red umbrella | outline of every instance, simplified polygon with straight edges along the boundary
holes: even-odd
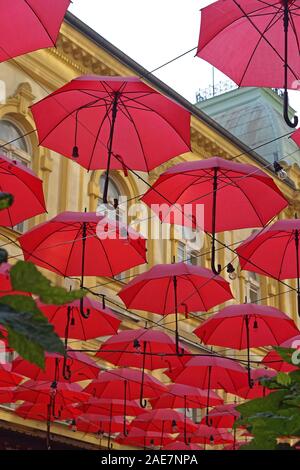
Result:
[[[185,436],[189,432],[194,432],[197,428],[196,424],[186,416],[186,411],[184,414],[174,410],[170,409],[153,409],[155,410],[150,410],[140,415],[133,420],[131,424],[132,427],[136,427],[144,430],[145,431],[154,431],[161,432],[162,439],[165,432],[172,434],[177,433],[183,431]],[[186,445],[187,443],[186,439],[185,441]]]
[[[142,368],[142,383],[140,400],[140,404],[144,409],[148,403],[143,400],[143,378],[145,369],[151,370],[160,369],[164,369],[174,367],[181,367],[188,359],[179,358],[176,354],[176,345],[173,339],[163,332],[151,329],[139,329],[135,330],[129,330],[123,331],[112,337],[102,344],[99,351],[96,355],[107,361],[119,366]],[[188,353],[183,347],[182,350]]]
[[[111,439],[111,435],[118,432],[122,431],[124,423],[123,422],[123,418],[110,415],[111,416],[104,415],[84,414],[76,419],[72,424],[76,426],[76,430],[85,433],[89,433],[98,434],[101,438],[104,433],[108,433],[108,448],[110,451],[111,445],[110,446]]]
[[[1,35],[0,62],[8,60],[14,57],[40,49],[55,46],[58,34],[67,9],[71,0],[44,0],[41,2],[38,0],[21,0],[10,2],[6,0],[0,0],[1,15],[0,26]]]
[[[118,436],[115,440],[115,442],[124,445],[147,448],[159,447],[161,444],[166,445],[171,443],[174,439],[170,435],[165,433],[162,437],[161,432],[151,431],[148,432],[141,429],[132,427],[129,432],[127,436],[125,436],[122,434]]]
[[[183,451],[185,450],[190,451],[198,451],[203,450],[201,447],[191,443],[192,444],[187,445],[183,442],[176,441],[164,446],[163,449],[163,450],[167,450],[178,451],[176,450]]]
[[[71,404],[85,402],[89,397],[88,393],[83,392],[82,387],[75,383],[56,382],[46,381],[39,381],[29,380],[19,385],[14,394],[15,401],[23,400],[35,404],[48,403],[51,396],[53,399],[53,405],[59,405],[60,409]]]
[[[110,169],[131,169],[143,171],[149,171],[167,160],[190,150],[190,113],[176,103],[159,93],[136,77],[122,77],[82,76],[65,85],[32,107],[32,111],[38,130],[40,144],[70,158],[74,158],[81,165],[89,170],[107,169],[107,176],[104,190],[103,201],[107,203],[108,178]]]
[[[52,219],[35,227],[19,238],[20,244],[26,260],[63,276],[81,276],[81,287],[83,287],[84,276],[113,276],[130,268],[146,262],[146,240],[130,228],[118,222],[110,221],[105,217],[92,213],[64,212]],[[83,299],[81,305],[82,316],[86,315],[83,309]]]
[[[10,387],[14,387],[18,385],[23,379],[20,375],[17,375],[16,371],[13,370],[11,364],[0,364],[0,387],[6,387],[4,388]]]
[[[205,160],[186,162],[173,166],[160,176],[153,186],[142,199],[164,221],[169,219],[171,223],[196,227],[212,233],[212,269],[215,274],[221,273],[221,268],[215,266],[215,249],[216,233],[229,230],[263,226],[289,204],[270,177],[256,167],[227,160],[217,157],[213,157]],[[204,205],[204,220],[198,221],[198,209]],[[183,208],[187,205],[192,205],[193,215],[184,213]],[[167,210],[162,211],[161,204],[167,205]]]
[[[10,275],[10,271],[12,267],[10,264],[4,262],[0,264],[0,297],[14,295],[30,296],[32,294],[28,293],[14,290],[11,282]]]
[[[241,267],[246,270],[273,277],[278,280],[297,278],[298,312],[300,317],[300,257],[299,248],[300,226],[300,219],[277,220],[272,226],[267,227],[259,234],[254,233],[236,249],[239,256]]]
[[[247,348],[249,384],[251,387],[250,348],[256,348],[264,346],[278,345],[295,334],[299,331],[292,319],[276,308],[246,303],[242,305],[232,305],[213,315],[207,320],[202,323],[194,332],[201,340],[205,344],[220,346],[242,350]]]
[[[100,303],[85,297],[82,302],[78,300],[66,305],[61,306],[53,305],[38,304],[39,308],[48,319],[54,326],[56,333],[60,336],[65,338],[65,349],[68,350],[68,338],[77,339],[86,341],[90,339],[116,334],[121,322],[110,310]],[[87,312],[87,318],[84,320],[81,313],[82,309]]]
[[[186,314],[192,311],[206,311],[215,306],[231,299],[232,295],[229,284],[220,276],[214,276],[212,272],[208,269],[183,263],[156,265],[146,272],[139,275],[125,286],[118,295],[128,308],[148,311],[162,315],[166,315],[175,313],[176,323],[176,347],[178,353],[179,351],[178,318],[178,313],[182,313]]]
[[[236,409],[236,404],[229,404],[225,405],[215,406],[208,414],[209,425],[218,428],[232,428],[236,420],[240,417],[240,413]],[[202,419],[201,424],[206,424],[206,417]]]
[[[207,390],[203,390],[199,388],[181,384],[175,384],[167,385],[167,392],[161,395],[157,398],[151,399],[150,402],[153,409],[159,409],[168,408],[177,409],[204,408],[207,406],[208,392]],[[223,399],[214,392],[210,390],[209,406],[219,405],[223,403]]]
[[[173,380],[175,379],[177,383],[193,386],[208,390],[207,403],[207,415],[210,404],[210,389],[222,389],[227,392],[235,394],[237,389],[247,386],[247,376],[243,367],[236,361],[230,359],[209,355],[207,356],[200,356],[194,357],[188,361],[184,369],[166,374]]]
[[[201,443],[211,445],[217,445],[234,441],[233,437],[227,430],[220,428],[218,429],[211,426],[200,424],[197,428],[197,432],[189,433],[186,435],[188,443]],[[180,441],[184,441],[185,440],[183,435],[180,435],[176,438]]]
[[[41,421],[53,421],[60,420],[58,421],[72,420],[76,418],[81,413],[76,408],[71,406],[60,408],[55,410],[55,414],[52,414],[52,410],[48,403],[38,403],[34,404],[26,402],[16,408],[15,413],[25,419],[29,419]],[[59,415],[59,417],[56,416]]]
[[[288,373],[299,369],[298,367],[288,363],[284,361],[282,357],[274,350],[270,350],[272,351],[268,352],[262,361],[262,363],[266,366],[279,372],[283,372]],[[300,344],[300,334],[287,340],[280,345],[280,347],[285,348],[297,348]]]
[[[12,370],[17,373],[37,381],[43,381],[70,382],[75,382],[93,379],[97,377],[100,370],[98,366],[90,357],[83,353],[71,351],[67,351],[66,367],[68,374],[64,376],[63,372],[65,360],[64,356],[52,353],[46,353],[45,370],[40,369],[39,367],[21,358],[15,359],[12,363]]]
[[[0,155],[0,191],[9,193],[13,195],[14,201],[10,207],[0,212],[0,225],[5,226],[12,227],[25,220],[42,213],[46,212],[46,208],[43,191],[43,182],[33,173],[31,169],[27,168],[19,162],[15,161]],[[0,62],[1,60],[1,48],[0,46]],[[1,10],[6,10],[7,6]],[[0,19],[0,24],[3,22]],[[1,30],[1,35],[4,33]]]
[[[110,415],[111,412],[115,416],[123,416],[124,412],[124,400],[118,399],[111,399],[107,398],[105,399],[101,399],[93,397],[90,397],[88,401],[77,406],[82,412],[87,414],[102,415]],[[127,400],[126,406],[127,416],[137,416],[145,412],[140,406],[138,402],[134,400]]]
[[[299,46],[300,36],[299,37],[300,23],[299,14],[300,0],[271,0],[267,1],[255,0],[229,0],[225,2],[220,0],[202,10],[200,36],[197,55],[207,61],[227,75],[240,86],[280,88],[284,88],[284,116],[288,126],[297,127],[298,118],[291,122],[289,117],[287,88],[297,88],[297,82],[300,77]]]
[[[276,374],[276,372],[272,370],[262,369],[251,369],[251,377],[253,382],[253,386],[244,388],[237,390],[236,395],[237,395],[245,399],[251,399],[260,398],[266,396],[272,392],[272,390],[268,389],[260,383],[260,379],[274,377]],[[274,391],[277,389],[273,390]]]
[[[107,370],[105,372],[101,372],[98,377],[94,380],[86,387],[85,391],[95,397],[105,399],[124,399],[124,434],[126,435],[127,400],[134,400],[140,397],[142,384],[142,372],[138,370],[123,368]],[[166,391],[166,387],[156,379],[148,374],[144,374],[143,391],[145,398],[153,398]]]

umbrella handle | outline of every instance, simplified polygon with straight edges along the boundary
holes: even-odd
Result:
[[[51,402],[47,407],[47,425],[46,438],[46,442],[47,450],[51,450],[51,439],[50,435],[51,419]]]
[[[65,380],[69,381],[71,377],[71,369],[69,365],[67,363],[67,358],[65,354],[64,358],[63,367],[63,376]]]
[[[143,355],[142,374],[140,392],[140,405],[144,410],[147,406],[147,399],[146,401],[143,397],[144,385],[145,369],[146,353],[147,343],[148,342],[144,341]]]
[[[286,88],[284,91],[284,104],[283,113],[284,119],[287,125],[292,128],[296,128],[298,125],[299,121],[298,116],[295,115],[293,118],[293,122],[290,118],[289,115],[289,102],[288,91]]]
[[[84,306],[84,300],[82,297],[80,300],[80,312],[81,316],[85,319],[88,319],[90,315],[90,309],[86,309],[86,311],[85,313]]]
[[[211,268],[213,272],[216,276],[220,274],[222,269],[222,266],[218,264],[216,268],[216,228],[217,206],[217,202],[218,180],[218,168],[214,168],[213,187],[213,193],[212,216],[212,240],[211,263]]]

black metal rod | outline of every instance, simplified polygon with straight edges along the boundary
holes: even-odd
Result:
[[[185,394],[184,399],[184,441],[187,446],[189,446],[189,443],[187,439],[187,398]]]
[[[126,418],[127,416],[127,382],[125,379],[124,384],[124,412],[123,429],[123,433],[125,437],[128,435],[127,426]]]
[[[143,346],[143,354],[142,373],[141,383],[140,394],[140,405],[142,408],[146,408],[147,406],[147,401],[143,398],[144,386],[145,371],[146,357],[146,353],[147,343],[148,342],[144,341]]]
[[[107,164],[106,175],[103,194],[103,203],[106,204],[108,203],[108,194],[109,180],[109,176],[111,161],[112,152],[114,135],[115,125],[117,114],[118,108],[119,92],[115,92],[114,100],[112,110],[112,119],[109,139]]]
[[[297,273],[296,271],[297,277],[297,301],[298,311],[298,315],[300,318],[300,276],[299,257],[299,232],[297,229],[295,232],[295,241],[296,261],[296,267]]]
[[[111,442],[112,426],[112,417],[113,419],[112,412],[113,408],[113,404],[111,401],[110,410],[110,420],[109,427],[108,444],[108,450],[112,449],[111,448]]]
[[[293,128],[297,127],[299,121],[297,116],[294,116],[293,121],[289,118],[289,108],[288,85],[288,72],[289,68],[288,63],[288,44],[289,22],[289,0],[283,0],[284,8],[283,22],[284,24],[284,108],[283,112],[285,121],[289,127]]]
[[[178,304],[177,281],[177,277],[175,276],[173,277],[174,293],[174,300],[175,320],[175,333],[176,349],[176,353],[178,356],[182,356],[182,352],[179,349],[179,332],[178,313]]]
[[[208,376],[208,382],[207,395],[207,399],[206,416],[206,425],[209,425],[209,417],[208,413],[209,413],[210,400],[210,396],[211,380],[212,367],[210,366],[209,365]]]
[[[51,450],[51,438],[50,434],[51,428],[51,401],[47,407],[47,425],[46,438],[46,442],[47,450]]]
[[[85,263],[86,246],[87,234],[87,224],[88,223],[84,222],[82,228],[82,258],[81,275],[81,279],[80,288],[83,289],[84,287],[84,283]],[[82,317],[86,319],[89,318],[90,312],[88,308],[86,312],[84,310],[84,298],[80,298],[80,313]]]
[[[63,363],[63,376],[66,380],[70,380],[71,376],[71,372],[67,365],[67,352],[68,346],[69,330],[71,319],[71,308],[72,307],[68,306],[67,311],[67,320],[65,330],[65,353]]]
[[[216,276],[220,274],[222,269],[221,265],[216,266],[216,221],[217,203],[218,181],[218,168],[214,168],[213,187],[213,196],[212,217],[212,241],[211,262],[211,268],[213,272]]]
[[[249,324],[250,320],[248,315],[246,315],[245,320],[246,327],[247,353],[247,365],[248,381],[249,387],[252,388],[253,386],[253,382],[251,376],[250,354],[250,326]]]

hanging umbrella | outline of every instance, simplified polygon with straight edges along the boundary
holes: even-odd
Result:
[[[205,408],[207,405],[208,391],[195,387],[175,383],[167,386],[167,392],[161,395],[157,398],[151,399],[150,402],[153,409],[164,409],[168,408],[175,409],[191,409]],[[215,406],[223,403],[223,399],[214,392],[210,390],[209,406]]]
[[[65,349],[68,350],[68,342],[69,338],[82,340],[86,341],[90,339],[116,334],[121,322],[109,309],[97,302],[85,297],[82,302],[77,300],[69,304],[60,306],[54,305],[47,305],[39,303],[38,307],[53,325],[55,330],[58,335],[65,338]],[[84,320],[81,313],[82,309],[88,313],[88,317]]]
[[[187,433],[187,436],[186,436],[188,443],[201,443],[205,445],[217,445],[226,443],[233,442],[233,437],[226,429],[220,428],[215,428],[211,426],[200,424],[195,432],[191,433]],[[181,434],[177,436],[177,441],[185,441],[185,436]]]
[[[106,361],[118,366],[142,368],[142,381],[140,401],[140,405],[145,408],[147,404],[143,398],[143,386],[145,369],[152,370],[159,369],[163,369],[182,366],[188,359],[188,357],[185,358],[176,356],[176,345],[173,339],[163,332],[151,329],[138,329],[136,330],[129,330],[123,331],[112,337],[102,344],[99,351],[96,356],[100,357]],[[188,351],[181,346],[182,350],[188,354]]]
[[[188,432],[194,432],[197,428],[195,423],[186,416],[186,409],[184,414],[174,410],[170,409],[153,409],[155,410],[150,410],[142,414],[137,417],[132,421],[131,426],[142,429],[145,431],[154,431],[161,432],[162,440],[165,433],[175,434],[183,430],[185,437]],[[186,439],[185,441],[186,445],[187,443]],[[161,447],[164,445],[161,443]]]
[[[59,31],[67,9],[71,0],[44,0],[41,2],[38,0],[21,0],[10,2],[6,0],[0,0],[0,7],[1,11],[0,28],[1,33],[0,42],[0,62],[8,60],[14,57],[40,49],[55,46]]]
[[[25,419],[28,419],[40,421],[49,421],[51,422],[59,420],[60,421],[72,420],[76,418],[82,413],[74,407],[70,406],[61,408],[60,405],[57,406],[53,415],[52,412],[52,408],[49,404],[45,403],[36,403],[34,404],[26,402],[16,408],[15,413]]]
[[[188,445],[183,442],[175,441],[163,447],[163,450],[182,451],[186,451],[184,450],[191,451],[199,451],[204,449],[192,443]]]
[[[208,414],[210,403],[210,390],[215,389],[222,389],[229,393],[235,394],[237,388],[247,387],[247,376],[243,367],[236,361],[229,359],[211,355],[194,357],[188,361],[183,370],[174,371],[166,374],[177,383],[193,386],[208,390],[207,399],[207,410],[206,414]]]
[[[279,280],[297,278],[298,315],[300,316],[300,256],[299,249],[300,227],[300,219],[287,219],[278,221],[266,228],[259,234],[254,233],[236,249],[237,251],[242,269],[269,276]]]
[[[27,168],[19,162],[15,161],[0,155],[0,191],[9,193],[13,195],[13,204],[8,208],[0,211],[0,226],[5,226],[12,227],[26,220],[42,213],[46,212],[46,208],[43,191],[43,182],[33,173],[31,169]],[[0,48],[0,62],[1,60],[1,46]]]
[[[300,0],[230,0],[226,2],[220,0],[201,10],[201,29],[197,55],[210,63],[232,79],[240,86],[280,88],[284,88],[284,117],[287,124],[293,128],[297,127],[298,121],[296,116],[293,122],[289,119],[288,98],[288,88],[297,89],[297,82],[300,78],[299,43],[300,18],[299,20]]]
[[[86,387],[85,391],[95,397],[105,399],[123,399],[124,407],[123,416],[124,414],[124,428],[123,433],[126,435],[127,400],[134,400],[140,397],[142,384],[142,371],[126,368],[120,368],[118,369],[106,370],[105,372],[101,372],[98,377],[94,380]],[[149,398],[153,398],[166,391],[166,387],[156,379],[148,374],[144,374],[143,391],[144,397]]]
[[[98,366],[90,357],[83,353],[68,350],[66,357],[53,353],[45,353],[45,369],[43,370],[37,366],[19,357],[12,362],[12,369],[14,372],[37,381],[75,382],[93,379],[97,377],[100,370]],[[67,374],[63,374],[65,362]]]
[[[232,305],[213,315],[207,320],[202,323],[194,332],[201,340],[205,344],[242,350],[247,348],[249,386],[252,387],[250,357],[250,348],[256,348],[264,346],[278,345],[298,332],[298,329],[292,319],[276,308],[246,303],[242,305]]]
[[[130,228],[118,222],[110,221],[105,217],[92,213],[64,212],[52,219],[33,228],[20,237],[19,241],[26,261],[30,261],[37,265],[64,276],[81,276],[81,288],[84,288],[84,276],[112,276],[138,265],[146,262],[146,256],[145,239]],[[84,312],[82,298],[80,310],[83,316],[88,316],[88,312]]]
[[[110,169],[149,171],[166,161],[190,150],[190,113],[180,106],[144,83],[138,77],[122,77],[82,76],[65,85],[33,106],[32,110],[38,131],[40,144],[54,151],[73,159],[89,170],[106,169],[106,179],[104,189],[103,200],[106,204]]]
[[[288,363],[284,361],[282,357],[274,350],[270,350],[266,355],[262,361],[262,363],[266,366],[279,372],[288,373],[299,369],[298,367]],[[279,347],[286,348],[296,348],[295,344],[296,345],[300,345],[300,335],[297,335],[283,342]]]
[[[148,311],[162,315],[175,314],[176,326],[176,350],[179,355],[178,313],[184,313],[187,317],[188,312],[197,311],[206,311],[215,306],[231,299],[232,295],[229,284],[220,276],[215,277],[212,272],[208,269],[183,263],[175,263],[173,264],[157,265],[146,272],[137,276],[126,286],[121,291],[118,295],[128,308]]]
[[[227,405],[222,405],[214,407],[208,414],[208,419],[209,425],[215,428],[233,428],[235,421],[240,418],[240,413],[236,409],[236,404],[225,404]],[[204,417],[201,422],[201,424],[206,424],[206,417]]]
[[[124,412],[124,400],[118,399],[108,399],[110,398],[102,399],[96,398],[91,396],[87,402],[78,405],[78,407],[82,412],[86,414],[103,415],[108,415],[112,412],[114,416],[123,416]],[[128,399],[126,406],[127,416],[137,416],[145,412],[144,411],[137,401],[133,400],[129,401]]]
[[[12,369],[12,368],[11,364],[0,364],[0,387],[6,387],[4,388],[11,387],[16,387],[23,379],[23,377],[22,377],[16,373],[13,372],[17,372]]]
[[[166,433],[162,436],[161,432],[153,431],[145,431],[142,429],[131,427],[127,435],[121,434],[115,439],[115,442],[124,445],[128,446],[143,447],[145,451],[147,448],[151,448],[158,447],[170,444],[173,440],[172,436]]]
[[[253,382],[252,387],[248,387],[237,390],[236,395],[248,400],[248,399],[252,399],[264,397],[273,392],[277,389],[271,390],[267,388],[260,383],[260,379],[266,378],[270,378],[274,377],[277,373],[273,370],[261,369],[252,369],[251,372],[252,383]]]
[[[16,387],[6,387],[4,388],[0,388],[0,404],[10,404],[14,402],[15,401],[14,396],[14,392],[15,394]]]
[[[168,220],[179,225],[198,227],[212,234],[212,253],[211,268],[215,274],[220,274],[221,266],[215,267],[216,233],[230,230],[254,227],[262,227],[272,218],[287,206],[288,202],[270,177],[256,167],[231,161],[218,157],[214,157],[205,160],[186,162],[173,166],[160,176],[151,189],[141,199],[164,221]],[[199,220],[197,212],[204,205],[204,220]],[[192,214],[186,213],[182,208],[192,206]],[[161,208],[162,204],[167,208],[164,212]]]
[[[104,433],[108,433],[108,448],[110,451],[111,445],[111,435],[122,431],[124,424],[123,417],[115,416],[111,413],[110,415],[103,415],[85,414],[78,417],[73,423],[76,428],[76,430],[85,433],[90,433],[97,434],[101,437]]]

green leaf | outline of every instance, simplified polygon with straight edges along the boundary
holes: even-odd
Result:
[[[34,264],[22,261],[20,261],[10,269],[10,274],[11,282],[14,289],[20,291],[31,293],[37,295],[43,303],[49,304],[62,305],[66,304],[78,299],[82,298],[87,294],[82,290],[75,290],[68,293],[64,288],[53,286],[49,280],[40,272],[38,270]]]
[[[8,208],[12,205],[14,201],[14,197],[10,194],[8,193],[0,192],[0,211]]]
[[[283,372],[279,372],[276,377],[276,380],[279,385],[282,385],[286,387],[290,385],[292,381],[291,377],[287,374]]]
[[[295,351],[298,351],[295,349],[290,348],[274,347],[274,349],[280,356],[284,361],[297,367],[298,366],[300,366],[300,364],[295,363]]]
[[[18,352],[18,354],[28,361],[37,365],[43,370],[45,366],[45,356],[43,348],[38,344],[33,341],[28,340],[24,335],[8,327],[7,329],[8,333],[8,338],[9,346]]]
[[[248,417],[255,414],[265,412],[276,412],[280,406],[286,394],[286,390],[279,390],[271,393],[267,396],[262,398],[258,398],[237,406],[236,409],[240,412],[243,417]]]
[[[37,306],[35,301],[32,297],[28,296],[20,295],[13,295],[7,296],[0,297],[0,304],[4,304],[9,306],[17,312],[29,313],[33,314],[33,318],[42,320],[46,321],[46,318]]]

